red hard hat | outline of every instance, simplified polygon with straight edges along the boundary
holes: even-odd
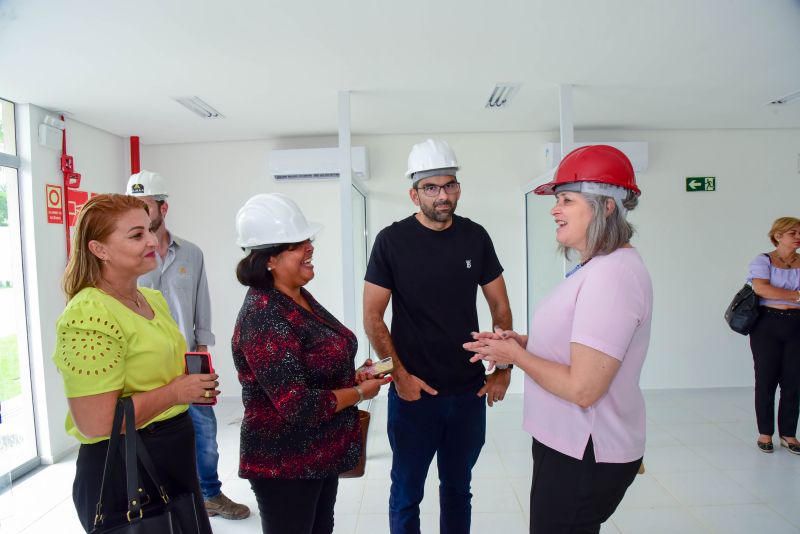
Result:
[[[540,195],[554,195],[556,187],[563,184],[579,182],[592,182],[615,185],[632,191],[638,196],[642,193],[636,184],[635,176],[632,164],[626,155],[618,149],[607,145],[589,145],[572,150],[560,163],[556,172],[555,179],[534,189],[534,193]]]

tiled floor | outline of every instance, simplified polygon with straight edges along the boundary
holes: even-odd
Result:
[[[647,391],[648,445],[645,459],[647,474],[638,477],[612,519],[602,529],[603,534],[663,533],[676,534],[707,533],[800,533],[800,458],[778,448],[771,456],[759,452],[754,445],[756,433],[751,405],[752,389],[736,389]],[[521,395],[514,395],[489,411],[487,442],[474,472],[473,533],[527,533],[529,488],[531,468],[530,437],[521,430]],[[0,533],[82,533],[69,498],[75,458],[43,469],[14,484],[12,500],[0,496]],[[377,534],[388,532],[387,512],[390,454],[385,432],[385,396],[372,404],[373,417],[368,444],[368,467],[364,479],[341,480],[336,509],[336,534]],[[255,508],[255,501],[246,482],[236,477],[240,405],[232,399],[223,400],[217,408],[220,425],[221,473],[224,493]],[[422,506],[423,532],[438,532],[438,502],[434,464]],[[257,514],[239,523],[212,518],[212,525],[216,534],[253,533],[261,532]]]

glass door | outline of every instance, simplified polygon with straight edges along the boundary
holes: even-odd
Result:
[[[564,277],[564,273],[572,267],[573,263],[565,260],[563,256],[558,251],[558,244],[555,239],[555,226],[550,212],[555,198],[551,196],[539,196],[530,191],[525,194],[526,238],[526,258],[527,302],[528,319],[526,324],[530,324],[531,319],[535,306],[542,297],[549,293],[556,284]]]
[[[372,351],[363,324],[363,294],[364,280],[368,258],[367,219],[367,193],[354,183],[351,188],[352,210],[353,252],[355,303],[355,331],[358,341],[359,349],[355,361],[362,362],[372,355]]]
[[[18,164],[14,133],[14,109],[12,103],[0,100],[0,210],[0,477],[16,477],[39,463],[36,440],[29,360],[25,299],[22,265],[22,247],[20,225],[17,169],[11,166],[1,166]]]

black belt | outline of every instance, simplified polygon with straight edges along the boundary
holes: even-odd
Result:
[[[764,306],[761,306],[762,312],[766,313],[770,315],[789,317],[800,317],[800,308],[788,309],[781,309]]]
[[[152,434],[157,432],[162,429],[166,427],[171,426],[183,420],[184,418],[189,417],[188,410],[178,415],[165,420],[156,421],[149,424],[139,429],[139,432],[148,433]]]

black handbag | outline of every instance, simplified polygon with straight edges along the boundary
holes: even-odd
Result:
[[[742,289],[737,292],[724,314],[725,319],[731,329],[736,332],[743,335],[748,335],[751,331],[758,319],[760,311],[759,304],[759,298],[754,291],[750,284],[745,284]]]
[[[90,534],[196,534],[201,532],[196,502],[192,493],[184,493],[171,498],[159,480],[151,458],[140,435],[136,430],[133,400],[127,397],[118,400],[105,462],[99,498],[96,508],[94,526]],[[126,518],[127,522],[104,525],[106,518],[103,511],[104,490],[108,484],[116,451],[118,447],[124,451],[128,504]],[[144,506],[148,496],[144,494],[139,476],[138,463],[139,461],[159,492],[161,506]],[[123,415],[125,419],[125,435],[120,434]]]

